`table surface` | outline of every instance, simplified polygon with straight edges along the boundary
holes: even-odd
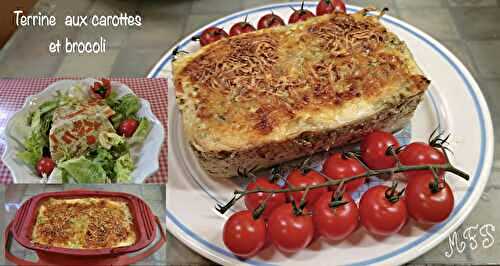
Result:
[[[47,31],[27,28],[19,30],[0,52],[0,77],[93,76],[109,76],[144,77],[164,53],[179,40],[196,29],[216,19],[236,11],[264,4],[288,2],[283,0],[169,0],[165,1],[155,0],[132,1],[106,0],[53,1],[41,0],[34,9],[57,16],[59,21],[63,15],[69,14],[78,15],[118,12],[139,13],[144,17],[144,26],[140,29],[104,31],[89,28],[79,29],[67,29],[60,25]],[[500,105],[494,102],[500,98],[500,0],[390,0],[358,1],[350,0],[349,4],[364,6],[372,4],[378,7],[389,7],[389,15],[400,18],[428,33],[447,47],[466,65],[478,82],[488,102],[494,123],[496,139],[495,160],[489,182],[481,199],[469,217],[457,231],[459,239],[463,240],[463,233],[473,232],[466,229],[477,225],[481,226],[491,224],[500,229],[500,213],[495,205],[495,199],[500,198],[500,144]],[[460,253],[455,251],[450,258],[444,256],[450,249],[448,240],[409,264],[439,263],[472,264],[500,263],[500,234],[498,230],[492,234],[497,238],[491,248],[481,248],[481,239],[478,234],[479,248],[473,249],[468,246]],[[100,34],[109,40],[110,48],[106,54],[97,56],[66,56],[62,55],[48,56],[47,48],[49,41],[65,37],[76,40],[96,39]],[[167,247],[167,264],[207,265],[211,263],[193,252],[169,235],[170,241]]]
[[[17,210],[24,201],[34,196],[44,192],[52,192],[79,189],[98,190],[113,191],[129,193],[137,196],[145,201],[149,206],[154,214],[162,220],[162,228],[165,229],[165,220],[160,218],[165,217],[165,185],[154,184],[142,185],[123,184],[110,186],[102,185],[67,185],[9,184],[11,185],[0,186],[0,215],[0,229],[3,237],[4,228],[14,217]],[[166,248],[163,247],[150,256],[134,265],[138,266],[163,265],[167,264]],[[27,260],[36,261],[37,257],[36,253],[21,246],[15,241],[11,241],[10,251],[14,255]],[[4,259],[3,247],[0,252],[0,265],[14,265]],[[155,244],[159,239],[159,233],[154,241]]]
[[[2,100],[0,103],[0,111],[3,115],[0,116],[0,136],[5,131],[7,123],[11,116],[21,108],[25,101],[26,97],[38,93],[43,90],[49,85],[58,80],[58,78],[38,78],[34,79],[28,78],[22,79],[0,79],[0,97]],[[167,90],[166,92],[167,83],[166,79],[132,78],[115,78],[111,81],[117,81],[126,85],[140,97],[147,100],[150,104],[153,112],[161,122],[167,133]],[[154,174],[145,180],[146,183],[166,183],[168,174],[167,167],[167,143],[165,142],[162,147],[159,159],[159,170]],[[12,183],[12,177],[6,166],[0,160],[0,184],[5,183]],[[2,154],[6,144],[5,140],[0,137],[0,154]]]

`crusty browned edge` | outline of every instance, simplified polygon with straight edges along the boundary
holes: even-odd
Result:
[[[391,131],[395,131],[402,128],[409,122],[423,95],[423,90],[421,93],[408,98],[396,104],[385,106],[387,107],[376,114],[346,126],[323,132],[305,132],[295,138],[258,147],[246,150],[234,152],[201,152],[193,146],[192,147],[199,160],[200,164],[207,172],[211,176],[215,178],[225,178],[236,176],[238,169],[259,169],[266,168],[281,163],[350,143],[356,142],[364,135],[376,129]]]

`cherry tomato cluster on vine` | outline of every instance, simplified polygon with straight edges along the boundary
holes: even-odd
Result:
[[[272,12],[265,15],[260,18],[257,24],[257,30],[254,26],[247,22],[247,18],[243,21],[235,23],[230,29],[228,34],[224,29],[217,27],[210,27],[206,29],[197,37],[195,39],[199,40],[201,47],[230,36],[235,36],[244,33],[251,32],[262,29],[285,25],[284,19]],[[288,20],[288,24],[292,24],[304,21],[312,17],[338,12],[346,13],[346,6],[342,0],[322,0],[318,2],[316,9],[316,15],[312,12],[304,8],[304,2],[302,2],[301,8],[293,11]]]
[[[223,242],[235,255],[245,258],[254,256],[269,243],[284,253],[293,253],[307,247],[317,235],[331,241],[340,241],[347,238],[361,226],[375,236],[386,237],[399,232],[405,225],[411,216],[417,223],[426,224],[439,223],[447,219],[453,209],[454,203],[453,192],[444,179],[444,173],[439,172],[435,174],[430,170],[403,171],[408,181],[404,189],[395,182],[390,186],[384,185],[376,185],[364,192],[358,204],[353,199],[351,193],[364,184],[366,171],[394,169],[399,166],[440,165],[448,163],[444,151],[438,147],[422,142],[414,142],[402,147],[392,133],[376,130],[361,138],[359,155],[351,153],[334,153],[326,159],[320,172],[303,167],[291,170],[283,187],[276,184],[276,178],[260,177],[256,178],[247,185],[246,191],[261,189],[269,191],[302,188],[304,189],[277,193],[268,193],[262,192],[246,194],[244,200],[247,210],[236,212],[225,223],[223,231]],[[358,177],[337,186],[320,186],[327,181],[353,177]],[[309,188],[305,196],[305,186],[318,186],[313,189]]]

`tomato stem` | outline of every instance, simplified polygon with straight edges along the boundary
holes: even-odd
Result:
[[[271,177],[270,181],[273,183],[275,183],[280,179],[282,178],[282,169],[281,165],[280,165],[273,167],[271,170]]]
[[[299,169],[303,175],[306,175],[310,170],[311,172],[311,169],[309,165],[309,163],[311,159],[311,157],[307,157],[302,163],[299,168]]]
[[[257,189],[245,191],[240,190],[236,190],[235,193],[243,195],[262,192],[267,193],[284,193],[291,192],[304,191],[308,187],[312,189],[338,185],[342,182],[346,183],[350,181],[358,179],[367,177],[393,173],[399,173],[408,171],[425,170],[440,170],[453,173],[461,177],[466,180],[470,178],[468,174],[456,168],[449,163],[444,164],[440,164],[418,165],[408,166],[402,165],[390,168],[383,169],[377,170],[371,169],[365,173],[341,179],[329,179],[325,182],[320,184],[311,185],[302,187],[291,187],[279,189]],[[321,172],[317,172],[321,175],[326,178],[328,177]]]
[[[300,200],[300,202],[299,206],[303,207],[301,206],[304,206],[305,207],[307,203],[306,201],[306,197],[310,190],[310,187],[307,186]]]
[[[319,184],[304,186],[292,186],[284,179],[288,186],[287,188],[273,189],[258,188],[250,190],[234,190],[234,197],[225,205],[217,204],[216,209],[221,213],[223,213],[233,206],[241,198],[246,195],[256,193],[288,193],[292,192],[305,191],[301,199],[299,209],[295,204],[293,197],[290,197],[293,204],[298,211],[294,212],[298,215],[303,213],[303,208],[306,204],[305,197],[310,190],[319,188],[342,185],[345,183],[358,179],[374,176],[399,173],[409,171],[428,170],[434,173],[443,171],[452,173],[463,178],[464,180],[468,181],[470,177],[467,173],[455,167],[447,160],[446,164],[413,165],[409,166],[400,164],[398,159],[396,166],[384,169],[371,169],[367,166],[353,153],[346,153],[346,155],[359,161],[366,169],[365,173],[341,179],[333,179],[322,173],[317,172],[327,180],[326,182]],[[404,189],[398,192],[394,189],[391,196],[396,196],[398,199],[403,194]],[[242,171],[238,170],[239,174],[244,173],[244,176],[249,176],[249,171],[244,170]],[[392,150],[394,157],[397,151]],[[440,184],[442,182],[438,183],[438,189]]]
[[[291,202],[293,209],[294,215],[298,216],[303,214],[304,212],[305,204],[302,205],[302,203],[298,206],[297,206],[295,201],[293,199]]]
[[[385,196],[388,201],[392,203],[396,203],[400,198],[404,192],[405,190],[404,188],[400,191],[398,193],[397,189],[397,185],[398,185],[397,181],[394,180],[392,183],[391,187],[386,190],[385,192]]]
[[[380,18],[388,11],[389,11],[389,8],[385,7],[384,7],[376,17],[379,19]]]
[[[237,201],[243,197],[243,195],[242,194],[238,194],[235,192],[234,191],[234,195],[232,199],[227,203],[225,205],[217,204],[215,208],[219,213],[223,214],[233,206]]]
[[[370,6],[365,8],[364,8],[358,12],[362,15],[365,16],[368,14],[368,12],[375,11],[378,9],[372,6]]]
[[[429,187],[432,193],[436,193],[440,191],[440,190],[444,188],[444,183],[440,181],[440,179],[437,173],[434,169],[431,169],[432,173],[434,178],[432,183],[429,184]]]
[[[347,201],[343,201],[342,199],[345,192],[345,188],[344,183],[341,183],[337,188],[333,194],[332,192],[332,198],[329,204],[329,205],[331,208],[335,208],[346,204],[349,202]]]
[[[267,201],[271,198],[274,193],[269,193],[266,197],[258,206],[252,213],[252,216],[254,220],[255,220],[259,219],[264,212],[267,206]]]

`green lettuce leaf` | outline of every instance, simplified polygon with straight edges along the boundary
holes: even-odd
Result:
[[[115,133],[109,132],[101,132],[98,137],[98,142],[100,146],[108,150],[112,147],[115,146],[119,145],[125,142],[124,138]]]
[[[59,168],[67,172],[70,177],[77,183],[106,183],[107,179],[106,176],[106,172],[100,164],[92,161],[82,156],[81,157],[69,160],[59,164]]]
[[[121,122],[125,119],[130,117],[134,117],[141,107],[140,101],[138,97],[132,94],[128,94],[123,96],[117,100],[110,101],[111,105],[110,106],[116,113],[111,119],[112,122],[115,128],[117,128]]]
[[[131,156],[129,152],[117,159],[114,167],[114,171],[116,175],[116,182],[119,183],[130,183],[131,179],[130,173],[134,170],[134,164]]]
[[[45,141],[43,137],[37,131],[31,133],[31,135],[27,138],[25,140],[24,144],[25,150],[17,153],[17,157],[27,164],[33,167],[36,166],[37,162],[42,158],[43,154],[43,148],[45,145]]]
[[[95,150],[91,151],[87,156],[87,158],[98,164],[105,170],[106,174],[106,176],[110,179],[114,179],[114,172],[113,170],[115,162],[115,159],[109,151],[103,148],[100,148],[100,147]]]

